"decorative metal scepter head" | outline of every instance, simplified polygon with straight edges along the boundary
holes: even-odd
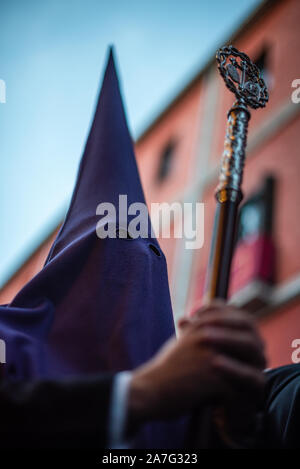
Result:
[[[226,196],[242,198],[241,186],[243,169],[245,157],[245,152],[248,124],[250,117],[248,106],[254,109],[265,106],[269,98],[267,88],[258,68],[245,53],[239,51],[232,46],[225,46],[218,50],[216,56],[219,71],[225,82],[228,89],[234,93],[237,99],[233,106],[228,113],[228,120],[220,178],[219,184],[217,190],[217,198]],[[222,191],[227,190],[227,195]]]
[[[215,298],[227,298],[230,270],[233,252],[238,209],[239,204],[242,198],[242,192],[241,188],[245,158],[245,154],[247,139],[248,122],[250,118],[248,107],[255,109],[265,106],[268,100],[268,92],[264,81],[261,77],[258,67],[252,63],[249,57],[232,46],[225,46],[218,50],[216,57],[219,71],[230,91],[234,93],[236,100],[228,113],[227,127],[218,186],[216,192],[217,206],[211,252],[206,281],[206,300],[210,301]]]
[[[217,51],[216,57],[219,71],[224,80],[226,85],[235,95],[238,101],[241,101],[254,109],[265,106],[269,98],[267,88],[258,68],[245,53],[240,52],[232,46],[224,46]]]

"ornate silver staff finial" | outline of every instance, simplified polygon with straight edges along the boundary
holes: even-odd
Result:
[[[261,78],[259,69],[250,59],[245,53],[240,52],[232,46],[224,46],[217,51],[216,57],[218,64],[218,68],[220,73],[224,79],[226,85],[235,95],[238,101],[242,101],[254,109],[265,106],[269,98],[267,89],[264,80]]]
[[[227,88],[235,94],[237,100],[229,111],[222,164],[219,182],[216,193],[217,199],[221,201],[227,198],[238,198],[240,201],[242,197],[241,187],[244,163],[248,124],[250,117],[248,106],[254,109],[265,106],[269,98],[266,85],[260,74],[258,67],[254,64],[246,54],[239,51],[232,46],[224,46],[217,51],[216,57],[219,71],[225,82]]]

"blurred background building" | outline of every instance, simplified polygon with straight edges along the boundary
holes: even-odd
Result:
[[[292,342],[300,337],[300,251],[298,244],[300,237],[300,222],[298,216],[300,193],[299,177],[300,173],[299,141],[300,129],[300,105],[292,101],[292,82],[300,76],[300,5],[298,0],[264,1],[228,40],[228,43],[247,53],[258,65],[269,88],[270,100],[266,108],[252,112],[249,128],[246,168],[243,187],[244,191],[244,201],[241,209],[236,248],[232,271],[230,289],[230,301],[247,309],[258,318],[260,330],[266,341],[270,367],[291,362]],[[136,140],[136,155],[148,203],[157,202],[205,202],[205,237],[204,248],[197,250],[186,250],[183,239],[161,239],[161,245],[167,258],[172,299],[175,318],[187,313],[201,303],[205,272],[207,265],[215,205],[214,195],[225,134],[226,115],[233,101],[233,96],[225,87],[218,73],[214,56]],[[8,303],[24,284],[30,280],[42,267],[50,247],[59,227],[56,227],[7,281],[0,292],[0,303]],[[175,216],[171,222],[174,230],[177,221]]]

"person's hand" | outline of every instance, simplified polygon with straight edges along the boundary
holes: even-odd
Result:
[[[180,324],[182,333],[194,323],[201,327],[219,327],[224,330],[218,330],[216,338],[225,345],[226,341],[231,343],[227,350],[227,355],[219,371],[223,372],[224,378],[232,381],[232,391],[224,400],[221,407],[217,407],[215,413],[217,425],[222,435],[232,441],[234,440],[238,441],[254,432],[257,412],[260,408],[263,386],[248,387],[247,382],[241,379],[239,382],[234,383],[230,374],[230,369],[233,365],[237,371],[238,366],[240,369],[239,375],[242,379],[243,374],[253,373],[262,377],[262,370],[266,365],[264,357],[264,344],[259,334],[253,317],[247,313],[222,302],[219,301],[206,308],[203,308],[196,312],[190,320],[183,319]],[[235,328],[238,332],[239,336],[235,347],[232,333]],[[228,330],[230,330],[231,339],[229,339]]]
[[[137,369],[133,374],[129,395],[129,417],[135,423],[149,420],[175,417],[183,414],[203,404],[222,404],[228,402],[234,393],[249,392],[255,395],[259,395],[262,389],[264,380],[261,371],[265,364],[263,352],[263,345],[257,333],[252,320],[244,313],[225,306],[213,305],[200,311],[193,318],[182,320],[179,325],[180,334],[178,339],[172,338],[151,361]]]

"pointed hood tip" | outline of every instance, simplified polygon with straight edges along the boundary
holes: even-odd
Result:
[[[115,46],[114,44],[110,44],[108,47],[108,54],[109,62],[111,59],[114,63],[115,62],[115,58],[116,54]]]
[[[115,47],[112,43],[110,46],[109,44],[107,56],[106,65],[105,70],[107,74],[108,70],[114,70],[116,74],[117,73],[116,60]]]

